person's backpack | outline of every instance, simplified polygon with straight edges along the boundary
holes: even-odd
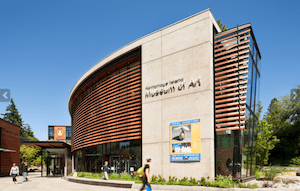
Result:
[[[141,180],[142,176],[143,178],[145,165],[143,165],[143,166],[139,168],[136,172],[137,176],[141,177],[140,178]]]

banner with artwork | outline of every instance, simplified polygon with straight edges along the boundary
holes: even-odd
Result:
[[[192,119],[194,120],[189,120],[174,122],[170,123],[170,161],[200,161],[201,159],[201,148],[200,123],[200,119]]]
[[[54,139],[57,140],[66,140],[66,126],[54,126]]]

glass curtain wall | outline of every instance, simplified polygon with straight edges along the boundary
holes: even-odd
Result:
[[[230,32],[224,32],[215,37],[215,53],[218,52],[215,56],[215,84],[216,91],[215,95],[216,103],[216,174],[228,176],[238,179],[254,175],[255,171],[254,150],[255,139],[256,133],[255,129],[257,125],[257,117],[259,98],[260,72],[259,73],[260,61],[260,56],[256,42],[253,35],[251,25],[248,27],[239,27],[228,30]],[[223,82],[217,80],[223,78]],[[238,74],[233,72],[238,70]],[[233,107],[234,104],[238,107]],[[216,75],[222,73],[222,75]]]
[[[101,144],[82,149],[73,153],[75,161],[74,168],[79,172],[91,172],[98,173],[102,172],[101,168],[104,164],[105,161],[108,161],[108,165],[111,169],[110,168],[110,173],[120,173],[118,174],[124,173],[131,174],[138,169],[142,165],[141,156],[142,156],[141,149],[141,140],[136,140],[134,141],[116,142]]]

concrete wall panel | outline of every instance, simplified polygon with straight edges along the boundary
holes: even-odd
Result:
[[[162,112],[161,108],[162,106],[161,101],[154,101],[156,102],[152,102],[145,104],[143,104],[142,111],[144,118],[143,116],[142,127],[142,135],[143,137],[142,142],[143,144],[148,143],[161,143],[162,138],[163,134],[163,128],[161,128],[162,119]]]
[[[185,20],[162,30],[162,37],[149,42],[142,45],[142,55],[144,63],[142,63],[142,104],[143,120],[142,124],[143,132],[142,138],[143,146],[143,163],[147,157],[152,157],[151,174],[160,175],[167,179],[171,175],[179,178],[188,177],[193,177],[199,179],[204,176],[214,177],[214,103],[213,67],[213,45],[212,16],[210,12],[205,12],[187,20]],[[193,119],[201,119],[201,162],[170,162],[170,123],[178,121]],[[183,77],[185,81],[185,89],[180,91],[177,89],[179,83],[175,84],[175,92],[166,94],[145,98],[146,86],[154,85],[169,81],[179,77]],[[191,78],[197,79],[201,75],[201,86],[188,87]]]
[[[166,35],[162,35],[162,56],[164,56],[183,50],[203,43],[209,41],[212,43],[212,39],[210,33],[212,31],[209,24],[210,20],[209,17],[201,22],[198,22],[181,29],[175,31]]]
[[[161,38],[158,38],[143,44],[142,55],[142,63],[144,64],[148,62],[156,59],[161,58]],[[147,50],[148,51],[143,51],[143,49]]]

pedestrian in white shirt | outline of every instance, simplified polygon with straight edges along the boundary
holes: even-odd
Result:
[[[16,176],[19,175],[19,167],[14,164],[16,163],[13,163],[13,167],[12,165],[10,172],[10,176],[14,177],[13,178],[14,185],[15,184],[17,184]]]
[[[74,169],[73,176],[73,177],[77,178],[77,174],[76,169]]]

